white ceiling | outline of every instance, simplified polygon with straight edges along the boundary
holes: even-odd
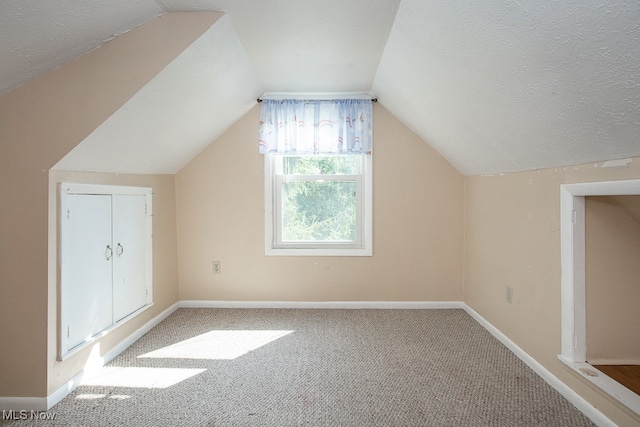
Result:
[[[173,174],[177,172],[236,121],[249,111],[256,104],[256,98],[262,91],[230,21],[229,16],[225,15],[138,92],[72,151],[54,166],[55,170],[86,170],[97,172]]]
[[[640,156],[640,4],[636,1],[569,0],[516,2],[509,0],[463,2],[411,0],[144,0],[3,0],[0,4],[0,92],[5,92],[164,12],[214,10],[226,12],[229,16],[216,24],[64,159],[65,168],[75,169],[92,158],[92,169],[114,172],[173,173],[218,136],[251,107],[251,101],[264,92],[370,92],[379,97],[381,103],[465,174],[491,174]],[[155,117],[172,117],[160,131],[149,123],[149,106]],[[106,156],[106,140],[128,141]],[[196,113],[204,108],[216,113],[217,120],[206,121]],[[193,79],[208,88],[197,94],[187,81]],[[167,89],[178,81],[188,96]],[[193,114],[175,115],[182,110]]]
[[[0,0],[0,94],[10,90],[98,46],[104,42],[137,26],[150,19],[163,13],[159,5],[152,0],[15,0]]]
[[[401,5],[372,89],[386,107],[465,174],[485,174],[527,170],[640,155],[640,3],[636,1],[568,0],[560,1],[438,1],[402,0]]]
[[[371,88],[378,64],[386,43],[400,0],[242,0],[157,0],[163,9],[169,11],[185,11],[208,9],[223,11],[229,15],[263,87],[270,92],[368,92]]]

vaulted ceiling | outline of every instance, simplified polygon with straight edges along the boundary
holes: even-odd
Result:
[[[0,8],[0,93],[5,93],[168,11],[222,11],[225,15],[63,159],[55,168],[112,172],[174,173],[255,105],[255,98],[269,92],[333,93],[368,92],[464,174],[502,173],[640,156],[640,5],[637,1],[567,0],[525,1],[501,0],[464,2],[412,0],[112,0],[2,0]]]

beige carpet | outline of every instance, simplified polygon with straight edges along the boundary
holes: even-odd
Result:
[[[95,377],[49,411],[56,414],[56,420],[1,423],[5,425],[72,426],[550,426],[588,426],[591,422],[462,310],[289,310],[263,309],[180,309],[116,358],[102,377]]]

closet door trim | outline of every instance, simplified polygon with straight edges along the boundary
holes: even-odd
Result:
[[[70,183],[61,183],[58,187],[58,224],[57,237],[58,255],[57,268],[58,284],[57,289],[58,293],[57,304],[58,313],[57,320],[58,337],[57,342],[58,353],[57,358],[61,361],[70,357],[105,335],[138,315],[153,305],[153,283],[152,272],[153,268],[152,235],[152,188]],[[69,209],[69,195],[104,195],[112,197],[116,195],[136,195],[145,197],[145,240],[143,244],[146,252],[144,269],[146,293],[146,300],[143,306],[121,319],[112,319],[111,325],[101,331],[97,331],[94,335],[83,342],[70,348],[67,331],[70,319],[69,312],[70,308],[65,306],[65,298],[68,303],[65,293],[62,268],[63,264],[63,234],[65,227],[63,220],[66,216]],[[110,310],[113,310],[113,299],[106,303],[111,305]],[[117,250],[113,249],[114,256]]]

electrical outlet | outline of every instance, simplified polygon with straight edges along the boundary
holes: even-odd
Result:
[[[509,286],[507,286],[506,289],[506,301],[509,303],[513,303],[513,288]]]
[[[212,264],[213,272],[214,274],[218,274],[221,273],[221,262],[219,261],[213,261]]]

